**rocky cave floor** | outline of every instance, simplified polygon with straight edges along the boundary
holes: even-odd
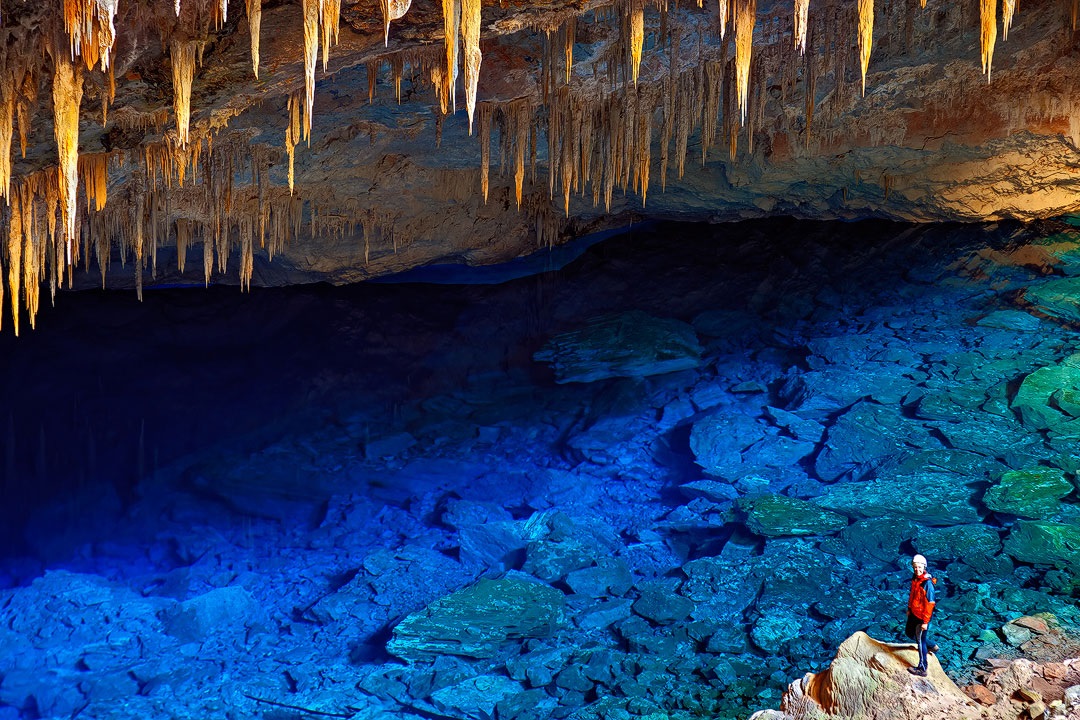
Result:
[[[393,283],[341,288],[154,290],[141,305],[127,294],[62,295],[33,333],[0,339],[10,417],[5,437],[5,504],[28,518],[0,569],[0,719],[37,718],[530,718],[741,717],[776,704],[789,681],[823,666],[856,630],[884,640],[901,640],[911,552],[927,554],[941,596],[935,626],[943,668],[961,685],[971,683],[987,660],[1034,654],[1048,661],[1074,653],[1080,562],[1080,331],[1080,234],[1067,225],[936,227],[772,221],[713,227],[656,223],[586,248],[567,266],[496,284],[483,283],[501,269],[469,271],[471,285]]]

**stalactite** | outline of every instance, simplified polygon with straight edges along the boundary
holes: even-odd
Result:
[[[1008,33],[1012,23],[1016,7],[1016,0],[1002,0],[1002,40],[1008,40]]]
[[[382,11],[384,23],[384,46],[388,46],[388,38],[390,23],[403,17],[408,11],[411,5],[411,0],[380,0],[380,6]]]
[[[631,57],[631,70],[632,82],[636,87],[638,79],[644,38],[644,29],[643,8],[640,4],[635,3],[630,12],[630,19],[629,38]]]
[[[294,169],[295,147],[301,142],[301,109],[302,101],[298,93],[293,93],[288,96],[287,109],[289,119],[286,129],[285,144],[288,157],[288,183],[290,195],[294,192]]]
[[[302,138],[310,143],[310,133],[312,120],[315,86],[315,73],[318,56],[319,28],[320,13],[322,4],[319,0],[302,0],[304,40],[305,49],[304,54],[305,78],[305,102],[303,106]]]
[[[320,0],[320,6],[319,10],[322,41],[322,63],[323,71],[327,71],[329,50],[331,43],[336,44],[338,40],[340,19],[340,0]]]
[[[801,53],[805,55],[808,23],[808,18],[809,0],[795,0],[794,19],[794,30],[795,46]]]
[[[117,10],[118,0],[62,0],[64,25],[70,41],[70,56],[72,60],[79,55],[83,58],[87,69],[92,69],[100,60],[102,71],[107,69],[112,47],[115,40],[115,31],[114,18]]]
[[[260,40],[262,5],[262,0],[246,0],[246,6],[249,26],[252,67],[255,79],[258,79],[259,75],[260,51]]]
[[[490,153],[491,137],[492,109],[491,105],[484,103],[479,109],[479,136],[481,147],[481,187],[484,203],[487,203],[489,191]]]
[[[21,87],[18,87],[15,110],[18,127],[21,155],[25,159],[28,143],[28,139],[31,126],[31,114],[37,102],[37,96],[39,83],[36,73],[35,65],[31,64],[29,68],[24,72],[21,81]]]
[[[479,47],[481,16],[481,0],[461,0],[461,29],[464,57],[464,78],[469,128],[469,134],[472,134],[473,119],[475,110],[477,86],[482,59],[482,53]]]
[[[744,125],[746,121],[750,70],[752,54],[752,43],[754,28],[756,21],[756,0],[736,0],[735,12],[736,72],[736,88],[741,121]],[[862,3],[868,0],[858,0]]]
[[[54,133],[58,148],[59,170],[59,201],[67,253],[67,264],[72,264],[72,245],[75,237],[76,215],[76,199],[78,179],[78,145],[80,108],[83,92],[83,71],[81,66],[73,63],[64,52],[56,52],[54,59],[53,94],[54,118]]]
[[[444,18],[444,38],[446,62],[445,72],[443,76],[444,94],[448,100],[449,105],[456,113],[456,83],[458,68],[458,39],[461,11],[461,0],[442,0],[442,6]]]
[[[20,286],[21,278],[22,240],[22,215],[20,204],[25,201],[21,188],[17,188],[10,198],[11,210],[8,227],[7,244],[9,303],[11,307],[13,321],[14,333],[18,337],[21,303],[21,293]]]
[[[566,83],[570,85],[573,71],[573,58],[574,46],[576,38],[576,17],[572,16],[564,22],[563,26],[564,42],[565,68]]]
[[[860,66],[862,82],[862,94],[865,95],[866,77],[872,48],[874,16],[874,0],[858,0],[858,40],[860,59]]]
[[[729,0],[718,0],[718,20],[721,40],[725,39],[726,27],[728,22]]]
[[[171,44],[171,56],[174,102],[174,110],[176,118],[177,134],[182,145],[186,145],[189,141],[190,113],[190,100],[194,69],[197,43],[195,41],[174,39]]]
[[[0,71],[0,195],[10,200],[10,184],[12,168],[12,143],[14,119],[15,97],[15,89],[14,84],[9,74]]]
[[[997,0],[980,0],[980,20],[981,30],[980,34],[981,46],[982,72],[986,75],[988,83],[990,83],[992,58],[997,36],[996,13],[997,9]]]
[[[512,107],[512,118],[515,144],[514,153],[514,167],[515,193],[517,208],[521,209],[525,168],[525,151],[528,140],[530,118],[526,101],[517,101]]]
[[[107,199],[107,168],[110,155],[103,153],[81,155],[78,160],[79,174],[82,180],[87,202],[87,210],[93,204],[94,210],[99,212],[105,207]]]

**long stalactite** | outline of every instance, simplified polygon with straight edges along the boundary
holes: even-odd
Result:
[[[754,29],[756,22],[756,0],[736,0],[735,11],[735,38],[736,52],[735,56],[736,86],[741,123],[746,124],[748,106],[750,69],[752,57],[752,45]]]
[[[482,53],[479,46],[481,18],[481,0],[461,0],[461,31],[463,47],[464,80],[466,95],[466,104],[470,136],[472,131],[480,69],[482,62]]]
[[[58,151],[58,179],[60,208],[68,265],[72,262],[72,249],[76,234],[76,203],[78,183],[79,131],[80,108],[83,95],[83,68],[72,61],[63,51],[54,55],[53,94],[54,118],[54,133]]]
[[[866,85],[866,77],[869,65],[873,42],[874,16],[874,0],[858,0],[858,40],[862,94],[865,95]]]
[[[987,82],[990,82],[993,55],[997,37],[997,0],[980,0],[980,35],[982,70],[987,78]]]

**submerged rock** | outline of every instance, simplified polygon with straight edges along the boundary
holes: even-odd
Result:
[[[552,364],[558,383],[588,382],[617,377],[642,377],[695,368],[700,364],[703,350],[692,327],[684,322],[670,318],[657,318],[637,310],[593,318],[584,328],[560,334],[550,339],[545,346],[533,355],[535,360]]]
[[[1055,514],[1061,506],[1061,499],[1070,494],[1074,488],[1060,469],[1036,467],[1031,469],[1010,471],[1004,473],[999,482],[987,490],[983,497],[983,505],[996,512],[1038,519],[1045,519]]]
[[[1025,425],[1037,430],[1052,429],[1080,416],[1080,403],[1076,400],[1080,391],[1080,354],[1073,354],[1058,364],[1039,368],[1025,377],[1017,391],[1011,406],[1020,416]]]
[[[1014,525],[1004,543],[1004,551],[1017,560],[1037,564],[1051,565],[1080,573],[1080,527],[1059,523],[1021,520]]]
[[[1080,278],[1072,277],[1063,278],[1044,281],[1026,289],[1023,297],[1041,312],[1052,317],[1069,322],[1080,323]]]
[[[856,518],[894,517],[907,518],[918,524],[934,526],[945,526],[978,523],[980,518],[973,501],[974,492],[967,477],[952,473],[926,471],[880,477],[869,481],[832,485],[816,501],[823,507]]]
[[[840,531],[848,525],[848,520],[842,515],[825,509],[811,502],[779,495],[767,495],[743,501],[739,503],[746,513],[746,525],[755,534],[769,536],[792,536],[825,535]]]
[[[506,640],[549,636],[564,623],[564,595],[549,586],[512,577],[497,580],[483,579],[474,585],[436,601],[422,611],[407,616],[395,628],[387,649],[393,655],[409,661],[446,654],[478,658],[492,657]]]

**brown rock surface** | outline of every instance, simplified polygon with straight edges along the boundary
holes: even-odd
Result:
[[[783,696],[779,710],[765,710],[752,715],[750,720],[820,720],[824,718],[874,720],[1013,720],[1021,717],[1073,719],[1080,716],[1080,707],[1066,690],[1080,683],[1080,658],[1044,661],[1028,659],[1000,660],[989,663],[991,669],[979,675],[978,680],[961,691],[942,669],[935,656],[931,655],[926,679],[913,676],[906,670],[918,661],[917,651],[913,645],[882,643],[859,631],[842,643],[832,664],[822,673],[808,674],[791,684]]]

